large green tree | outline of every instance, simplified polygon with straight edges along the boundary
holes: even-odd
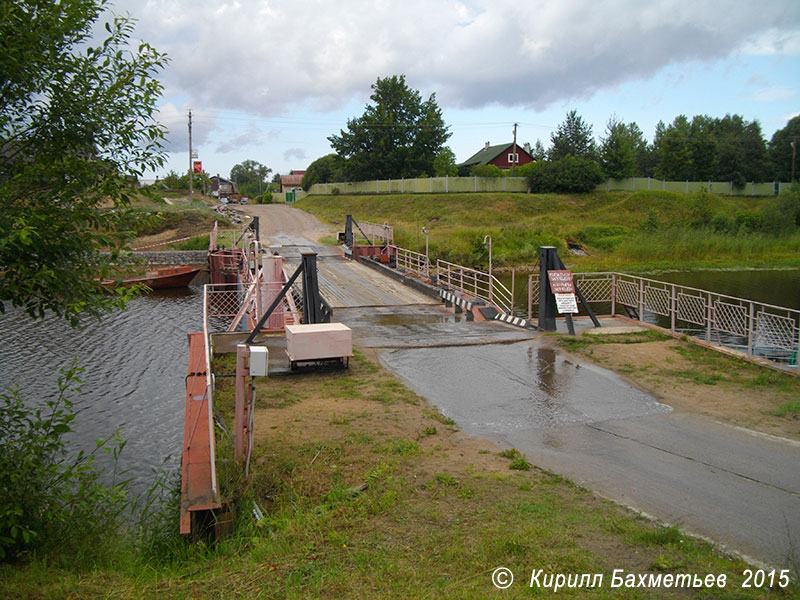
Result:
[[[612,116],[607,122],[606,131],[606,137],[602,139],[600,150],[600,166],[607,177],[614,179],[622,179],[632,177],[637,173],[637,159],[634,140],[628,127],[620,120],[616,116]]]
[[[128,205],[138,176],[163,165],[162,141],[165,130],[152,118],[163,87],[155,78],[167,59],[146,43],[132,45],[133,21],[128,17],[113,17],[105,25],[107,38],[96,45],[91,41],[95,25],[107,7],[105,0],[6,0],[0,7],[0,200],[0,312],[9,304],[22,307],[33,316],[43,316],[48,309],[76,323],[81,313],[98,314],[123,302],[124,296],[107,296],[96,278],[105,275],[120,248],[130,239],[136,223]]]
[[[434,160],[451,134],[445,124],[434,94],[424,101],[419,92],[408,87],[404,75],[376,79],[376,83],[372,85],[371,104],[366,106],[364,115],[347,121],[347,129],[328,138],[337,154],[345,160],[345,173],[350,180],[383,179],[434,175]]]
[[[249,159],[233,166],[230,172],[230,179],[236,184],[238,192],[243,195],[250,195],[254,196],[260,194],[268,188],[268,177],[272,170],[259,162]]]
[[[687,180],[692,177],[693,165],[690,141],[691,134],[689,121],[685,115],[679,115],[668,127],[661,120],[657,125],[654,141],[658,162],[655,172],[658,177],[669,180]]]
[[[319,158],[312,162],[307,168],[302,180],[302,186],[305,191],[309,190],[311,186],[317,183],[327,183],[340,182],[345,179],[343,172],[343,160],[337,155],[332,153]]]
[[[768,178],[778,181],[791,181],[792,171],[792,159],[793,153],[792,142],[795,142],[795,180],[798,176],[797,169],[797,156],[800,151],[800,121],[800,115],[790,119],[785,127],[775,132],[769,143],[769,165]]]
[[[443,147],[434,159],[433,167],[437,177],[452,176],[458,176],[458,166],[457,166],[455,153],[448,147]]]
[[[569,155],[581,158],[596,159],[596,149],[591,125],[587,123],[578,115],[576,109],[567,113],[565,121],[559,125],[556,131],[551,134],[551,147],[548,153],[548,160],[553,161],[559,160]]]

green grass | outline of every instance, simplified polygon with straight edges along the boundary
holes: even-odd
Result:
[[[777,409],[769,413],[773,415],[782,418],[793,418],[795,419],[800,418],[800,401],[791,401],[783,404]]]
[[[598,193],[582,195],[486,193],[468,194],[412,194],[309,196],[298,202],[296,206],[344,229],[345,214],[352,214],[358,220],[393,224],[397,245],[423,252],[426,241],[421,229],[424,225],[430,232],[430,256],[470,266],[484,266],[488,260],[488,250],[481,244],[486,234],[493,236],[493,265],[506,267],[538,264],[539,245],[555,245],[571,267],[589,271],[614,268],[649,270],[674,267],[697,268],[740,266],[800,266],[800,232],[784,237],[755,233],[765,207],[775,198],[746,198],[709,195],[690,195],[658,191]],[[744,223],[736,232],[718,232],[713,229],[713,217],[719,214]],[[585,257],[573,256],[566,251],[567,244],[580,244],[590,255]]]
[[[610,344],[634,344],[661,341],[666,341],[673,338],[665,334],[655,330],[645,330],[636,332],[617,334],[583,335],[579,336],[572,336],[557,334],[548,334],[557,339],[560,345],[569,351],[574,351],[580,349],[585,349],[595,345]]]
[[[173,535],[149,555],[127,555],[92,568],[76,569],[36,560],[0,567],[0,597],[61,598],[188,598],[193,597],[292,598],[524,598],[547,595],[526,585],[533,567],[563,573],[604,573],[605,585],[590,595],[602,599],[620,597],[620,591],[609,587],[612,569],[629,572],[668,571],[727,574],[729,582],[725,590],[637,590],[624,598],[694,598],[763,598],[762,590],[740,590],[745,563],[723,556],[706,543],[684,535],[677,526],[663,528],[600,498],[559,476],[531,467],[511,472],[506,466],[526,458],[516,449],[501,452],[506,461],[483,451],[468,452],[460,432],[443,431],[413,439],[413,433],[445,420],[389,374],[357,352],[348,371],[319,372],[258,381],[258,406],[268,411],[257,418],[279,426],[257,431],[249,481],[231,459],[231,444],[224,435],[218,435],[218,468],[224,496],[234,509],[234,532],[217,544],[190,544]],[[217,377],[217,409],[231,423],[233,379]],[[511,569],[518,581],[504,593],[493,588],[490,577],[498,565]],[[233,355],[216,356],[213,367],[217,374],[233,372]],[[370,398],[381,390],[395,399],[390,405]],[[357,389],[354,396],[338,397],[342,382]],[[263,511],[265,519],[256,523],[251,515],[254,501]],[[581,590],[562,590],[563,597],[582,597]],[[329,399],[327,412],[312,402]],[[774,596],[788,598],[798,591],[793,588]],[[477,459],[493,463],[487,467],[474,466]]]

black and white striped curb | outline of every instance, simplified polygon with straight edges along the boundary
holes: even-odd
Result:
[[[498,313],[494,318],[494,320],[498,320],[513,325],[524,328],[535,328],[526,319],[509,315],[502,313]]]
[[[455,294],[444,290],[440,290],[440,296],[442,300],[446,302],[451,303],[464,309],[464,310],[473,311],[473,302],[466,300]]]

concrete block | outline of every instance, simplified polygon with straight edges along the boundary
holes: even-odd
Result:
[[[352,330],[341,323],[307,325],[299,324],[285,326],[287,353],[291,361],[303,361],[352,356]]]

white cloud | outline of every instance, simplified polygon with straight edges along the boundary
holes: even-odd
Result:
[[[236,135],[229,133],[223,136],[224,141],[217,146],[216,152],[222,154],[239,151],[245,148],[256,147],[263,142],[264,139],[275,135],[273,131],[269,132],[265,132],[253,122],[249,122],[247,129]]]
[[[592,1],[500,0],[341,0],[334,2],[299,0],[149,0],[146,4],[132,0],[117,0],[116,11],[128,10],[140,20],[135,33],[169,55],[172,61],[162,79],[168,89],[198,105],[272,117],[299,105],[315,110],[333,110],[356,98],[364,101],[377,77],[405,73],[409,85],[426,93],[436,92],[441,105],[470,108],[493,105],[522,106],[540,109],[556,102],[588,98],[596,92],[635,79],[649,79],[665,67],[688,61],[712,61],[738,52],[753,54],[800,54],[800,4],[795,0],[749,3],[722,0],[692,3],[675,0],[642,3],[637,0]]]
[[[783,31],[777,28],[770,28],[755,35],[742,46],[742,53],[751,55],[764,56],[777,55],[800,56],[800,31],[795,30]]]
[[[301,160],[305,160],[307,157],[306,151],[301,148],[290,148],[283,153],[283,157],[285,161],[289,162],[294,159]]]
[[[167,131],[165,149],[171,152],[188,152],[188,119],[189,107],[184,103],[179,109],[174,103],[166,103],[158,107],[156,118],[159,123],[166,127]],[[192,148],[198,148],[208,140],[210,133],[214,130],[216,120],[212,113],[205,112],[201,115],[193,114]]]
[[[797,93],[797,90],[793,88],[784,86],[771,86],[773,87],[764,88],[757,90],[751,94],[751,99],[758,102],[773,102],[785,100],[795,97]]]

